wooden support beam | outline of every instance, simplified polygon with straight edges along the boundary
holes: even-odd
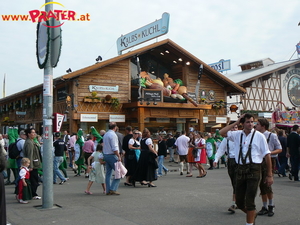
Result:
[[[204,132],[204,126],[203,122],[204,110],[199,110],[199,118],[198,122],[199,132]]]
[[[145,127],[144,117],[145,115],[145,109],[143,108],[138,108],[138,129],[141,131],[143,131]]]

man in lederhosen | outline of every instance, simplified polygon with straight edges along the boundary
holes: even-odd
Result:
[[[267,169],[266,183],[272,186],[273,181],[270,152],[266,139],[263,134],[254,130],[254,117],[250,114],[243,114],[236,122],[221,129],[220,134],[235,143],[235,160],[238,165],[237,167],[236,192],[236,201],[237,207],[246,213],[246,225],[253,225],[256,215],[256,211],[255,198],[261,178],[261,165],[264,158],[265,158]],[[239,125],[241,123],[243,126],[243,130],[235,131],[230,131],[235,125]]]
[[[276,161],[279,153],[281,153],[282,149],[280,142],[276,134],[268,131],[269,127],[269,123],[267,119],[263,118],[259,118],[257,123],[256,126],[256,130],[262,133],[265,137],[267,141],[270,152],[271,150],[272,171],[274,174],[276,163]],[[260,188],[263,205],[261,210],[258,213],[258,215],[263,215],[267,214],[270,217],[274,215],[274,207],[275,209],[273,198],[273,192],[272,187],[267,185],[264,181],[267,174],[265,159],[262,164],[262,179],[260,183]]]

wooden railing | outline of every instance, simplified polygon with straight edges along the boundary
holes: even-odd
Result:
[[[77,112],[114,112],[119,113],[123,112],[122,105],[123,104],[119,104],[119,106],[115,107],[111,104],[110,103],[96,102],[78,102],[78,105],[76,109]]]

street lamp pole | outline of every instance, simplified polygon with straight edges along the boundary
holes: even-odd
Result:
[[[43,143],[43,198],[42,203],[43,201],[42,208],[53,208],[53,134],[52,136],[53,130],[52,124],[53,114],[53,68],[51,64],[51,47],[52,43],[51,38],[52,28],[49,28],[50,36],[49,34],[50,39],[49,44],[49,56],[45,65],[44,70],[43,96],[43,136],[44,134]],[[45,12],[53,11],[53,4],[49,4],[45,6]],[[46,3],[52,1],[48,0],[45,0]],[[52,20],[49,20],[51,26]]]

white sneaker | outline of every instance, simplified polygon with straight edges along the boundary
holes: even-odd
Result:
[[[40,200],[42,198],[38,196],[35,196],[31,199],[36,200]]]
[[[24,201],[21,199],[20,198],[19,203],[23,204],[27,204],[28,202],[29,201]]]

